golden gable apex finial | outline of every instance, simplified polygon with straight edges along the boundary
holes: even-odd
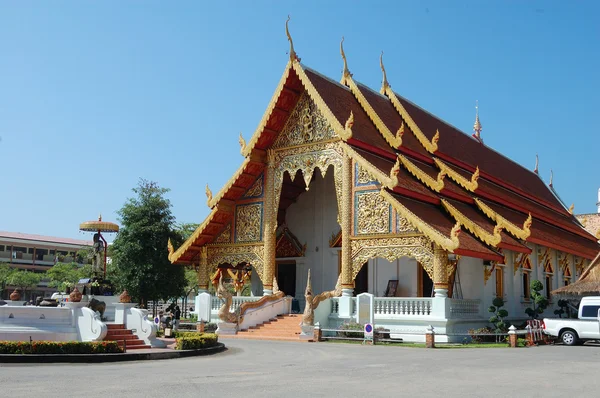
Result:
[[[213,198],[213,196],[212,192],[209,187],[208,182],[206,185],[205,191],[207,198],[207,204],[210,208],[210,204]]]
[[[475,138],[481,142],[483,142],[480,134],[482,130],[482,127],[479,119],[478,106],[478,101],[476,101],[476,117],[473,129],[475,133],[474,136]]]
[[[289,32],[288,24],[291,18],[288,14],[288,17],[286,21],[286,33],[288,40],[290,43],[290,49],[289,53],[290,61],[293,62],[300,62],[300,58],[297,55],[294,49],[293,42],[293,41]]]
[[[347,61],[344,50],[343,45],[343,43],[345,39],[343,36],[340,43],[340,53],[343,60],[343,73],[341,81],[341,84],[345,84],[346,79],[352,77],[352,75],[349,70],[348,68]]]
[[[574,203],[569,207],[568,211],[569,209],[569,212],[571,215],[574,214],[574,210],[575,206]]]
[[[238,142],[239,140],[240,148],[241,146],[241,151],[240,151],[242,155],[244,154],[246,147],[246,142],[244,138],[243,137],[242,133],[240,131]]]
[[[386,89],[391,88],[391,87],[387,79],[387,76],[385,68],[383,62],[383,51],[381,51],[380,58],[380,65],[382,72],[383,77],[382,84],[380,91],[381,94],[385,94],[386,90]]]

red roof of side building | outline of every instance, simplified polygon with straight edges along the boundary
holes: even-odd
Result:
[[[48,236],[15,232],[0,231],[0,242],[4,238],[24,240],[42,242],[45,244],[61,244],[81,246],[92,246],[94,242],[90,241],[77,239],[65,238],[54,237]]]

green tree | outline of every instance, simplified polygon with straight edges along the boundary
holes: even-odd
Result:
[[[530,296],[534,307],[530,307],[525,310],[526,314],[532,319],[537,319],[549,305],[548,301],[544,295],[540,293],[543,289],[543,284],[538,280],[533,280],[530,285]]]
[[[504,319],[508,316],[508,312],[502,308],[505,304],[504,300],[500,297],[495,297],[492,303],[493,305],[488,308],[488,312],[492,313],[492,315],[489,319],[489,321],[494,327],[496,333],[502,333],[507,331],[508,325]]]
[[[12,273],[8,281],[8,284],[15,286],[20,290],[23,295],[27,292],[30,288],[35,287],[40,283],[42,274],[40,274],[24,270],[22,271],[16,271]]]
[[[170,238],[175,247],[182,243],[181,235],[174,229],[175,220],[172,214],[170,201],[164,197],[168,189],[159,187],[157,183],[141,179],[137,187],[133,189],[135,197],[128,199],[118,213],[121,225],[120,230],[112,246],[112,260],[114,264],[115,278],[120,286],[126,289],[132,297],[139,299],[140,303],[145,306],[149,300],[166,300],[182,296],[186,284],[183,267],[172,265],[168,258],[167,242]]]
[[[15,271],[14,269],[10,267],[7,263],[0,263],[0,288],[1,286],[0,295],[0,299],[4,299],[4,291],[11,277],[12,273],[16,272]]]
[[[177,225],[176,229],[179,234],[180,234],[181,238],[182,241],[186,241],[193,233],[198,227],[200,225],[196,223],[181,223]]]

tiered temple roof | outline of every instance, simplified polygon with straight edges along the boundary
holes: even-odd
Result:
[[[244,161],[239,169],[221,191],[214,195],[207,189],[210,214],[187,242],[169,256],[174,263],[186,263],[193,260],[196,253],[193,249],[213,242],[232,216],[231,206],[243,196],[265,169],[267,161],[267,151],[281,132],[300,97],[306,92],[342,142],[345,153],[377,179],[383,196],[421,232],[450,252],[499,262],[504,259],[503,250],[532,253],[526,242],[537,244],[587,259],[595,258],[600,249],[597,239],[584,229],[579,222],[535,172],[527,169],[485,145],[481,139],[464,133],[394,92],[388,83],[382,63],[384,82],[380,91],[375,91],[356,81],[346,68],[340,84],[300,63],[292,49],[292,55],[273,97],[257,129],[247,144],[240,136]]]

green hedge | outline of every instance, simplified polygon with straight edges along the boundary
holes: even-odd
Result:
[[[0,354],[89,354],[112,353],[122,353],[122,350],[115,341],[89,342],[82,342],[70,341],[66,342],[46,341],[21,342],[7,341],[0,341]]]
[[[176,338],[176,349],[181,350],[185,350],[198,349],[212,347],[216,345],[218,341],[218,335],[211,333],[185,332],[179,332],[180,336]]]

